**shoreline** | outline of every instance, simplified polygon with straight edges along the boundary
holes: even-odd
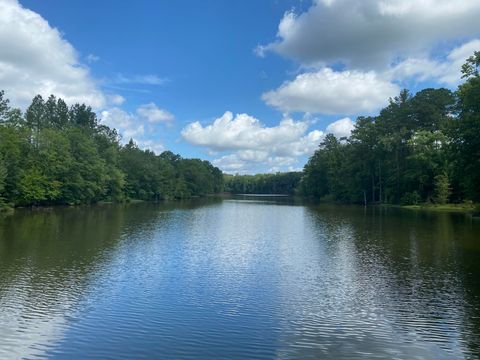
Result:
[[[380,204],[377,206],[386,207],[392,207],[411,210],[419,210],[439,212],[446,212],[467,213],[465,214],[471,213],[476,215],[474,216],[480,216],[479,210],[479,206],[474,204],[468,203],[464,203],[460,204],[429,204],[407,205],[384,204]]]
[[[17,209],[27,209],[46,210],[61,207],[85,207],[98,205],[99,206],[106,205],[121,204],[158,203],[181,202],[187,200],[193,200],[201,198],[228,198],[234,196],[257,197],[276,197],[280,198],[291,197],[295,197],[295,195],[277,194],[242,194],[220,193],[218,194],[209,194],[201,196],[195,196],[183,199],[166,199],[154,201],[135,199],[131,199],[119,202],[102,200],[95,203],[83,204],[57,204],[26,206],[5,206],[0,208],[0,214],[11,214]],[[475,217],[480,217],[480,204],[467,203],[455,204],[451,203],[449,204],[423,204],[411,205],[389,204],[370,204],[366,205],[382,208],[393,208],[411,210],[416,210],[436,212],[445,212],[471,214]],[[347,204],[332,202],[312,202],[316,204],[343,205]],[[302,199],[309,203],[308,199],[300,197]],[[365,205],[356,204],[360,207]]]

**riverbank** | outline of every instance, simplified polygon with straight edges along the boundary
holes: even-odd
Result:
[[[452,212],[471,213],[480,214],[480,206],[472,203],[462,203],[460,204],[428,204],[406,205],[399,205],[383,204],[380,206],[387,207],[394,207],[406,209],[417,210],[423,210],[445,212]]]
[[[297,197],[293,195],[273,194],[242,194],[220,193],[218,194],[208,194],[201,196],[194,196],[184,199],[167,199],[156,201],[148,201],[137,199],[129,199],[120,202],[110,201],[99,201],[95,203],[87,204],[72,204],[38,205],[40,206],[24,207],[6,206],[0,208],[0,214],[8,214],[13,213],[15,208],[24,208],[47,209],[64,206],[71,207],[83,206],[100,205],[125,204],[134,204],[146,202],[149,203],[173,203],[203,198],[229,198],[237,196],[254,197],[276,197],[280,198],[287,197],[294,197],[298,200],[308,202],[307,198]],[[459,204],[425,204],[409,205],[387,204],[377,204],[376,206],[387,208],[398,208],[412,210],[421,210],[439,212],[446,212],[469,213],[480,217],[480,204],[466,203]],[[342,203],[330,202],[319,202],[324,204],[343,205]]]
[[[39,211],[50,211],[59,208],[85,208],[90,207],[120,205],[132,205],[145,203],[150,204],[181,204],[186,202],[199,201],[203,199],[221,199],[223,194],[206,194],[201,196],[196,195],[184,198],[168,198],[157,200],[126,199],[122,201],[110,201],[102,200],[90,203],[68,204],[44,204],[28,206],[16,206],[13,204],[8,204],[0,207],[0,215],[10,215],[19,209],[23,209]]]

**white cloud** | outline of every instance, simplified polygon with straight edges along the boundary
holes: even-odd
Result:
[[[132,84],[155,85],[162,85],[169,81],[168,79],[160,77],[154,74],[136,75],[126,76],[122,74],[118,74],[111,82],[117,84]]]
[[[211,156],[217,156],[211,163],[228,173],[253,173],[287,171],[295,171],[301,168],[307,157],[312,155],[324,138],[326,133],[331,133],[338,137],[349,137],[355,123],[349,118],[342,118],[327,125],[325,131],[316,130],[307,131],[312,121],[297,121],[287,118],[282,120],[276,126],[268,127],[263,124],[257,119],[247,114],[240,114],[234,115],[227,111],[224,115],[216,119],[210,124],[205,126],[197,122],[187,125],[182,131],[183,138],[191,144],[207,148]]]
[[[62,98],[68,103],[82,102],[88,104],[97,109],[103,107],[107,101],[105,94],[100,90],[90,74],[88,68],[81,64],[77,53],[68,41],[64,39],[59,31],[49,25],[47,21],[34,12],[24,8],[15,0],[0,0],[0,87],[5,90],[8,97],[14,106],[24,107],[29,104],[32,98],[38,93],[47,98],[51,93]]]
[[[101,58],[93,54],[88,54],[86,57],[87,62],[90,63],[94,63],[99,61],[100,59]]]
[[[268,51],[273,51],[285,56],[293,58],[306,65],[335,63],[340,61],[353,68],[372,69],[385,69],[398,57],[416,57],[420,54],[430,50],[436,44],[458,38],[476,37],[480,34],[478,23],[480,16],[480,2],[476,0],[364,0],[360,1],[344,0],[317,0],[305,13],[297,14],[291,11],[285,14],[278,27],[277,40],[267,45],[257,48],[257,53],[261,55]]]
[[[151,124],[173,120],[173,115],[152,103],[141,105],[133,115],[117,107],[125,102],[125,98],[118,94],[103,92],[91,75],[88,68],[80,62],[80,57],[74,48],[62,35],[59,30],[52,27],[38,14],[21,6],[17,0],[0,0],[0,89],[4,90],[14,106],[26,107],[34,96],[39,94],[46,98],[52,93],[70,103],[85,103],[97,110],[104,109],[100,113],[100,122],[117,129],[124,142],[133,137],[141,148],[148,148],[156,152],[163,152],[163,145],[149,138],[154,129]],[[163,84],[166,80],[154,75],[149,74],[128,77],[120,75],[115,79],[120,83],[135,83],[153,85]],[[83,58],[89,63],[99,61],[99,56],[89,54]]]
[[[191,123],[184,128],[181,133],[184,139],[193,145],[204,146],[214,150],[241,150],[246,149],[267,150],[278,149],[274,151],[279,151],[285,145],[297,142],[305,133],[308,127],[308,122],[297,121],[287,118],[282,120],[278,126],[270,127],[266,127],[257,119],[247,114],[238,114],[234,117],[232,113],[227,110],[224,115],[217,119],[211,124],[204,127],[198,122]]]
[[[116,129],[122,136],[122,142],[128,142],[132,138],[137,138],[145,133],[145,128],[144,124],[140,121],[134,115],[130,114],[119,108],[115,107],[107,110],[102,111],[100,118],[101,123],[108,126]]]
[[[418,81],[434,80],[442,84],[450,86],[457,86],[461,81],[461,68],[467,58],[471,56],[473,52],[480,49],[480,39],[474,39],[455,48],[449,52],[444,61],[434,60],[427,58],[408,58],[391,68],[386,74],[393,79],[407,79],[412,78]]]
[[[299,61],[305,72],[286,82],[276,89],[263,93],[262,98],[267,104],[285,112],[297,111],[314,113],[351,115],[362,114],[372,114],[388,103],[388,99],[398,94],[401,85],[407,87],[413,82],[434,82],[443,86],[456,87],[461,81],[461,66],[474,50],[480,50],[480,28],[477,23],[480,16],[480,0],[457,1],[453,0],[315,0],[308,10],[299,14],[292,11],[285,13],[279,24],[277,40],[265,46],[257,47],[256,52],[260,57],[271,51]],[[457,44],[463,41],[458,47],[451,49],[452,44]]]
[[[350,118],[346,117],[346,118],[341,119],[334,122],[328,125],[326,129],[326,133],[330,133],[339,138],[345,137],[349,137],[351,133],[354,128],[354,123]]]
[[[146,107],[161,110],[153,103],[142,105],[136,109],[135,113],[129,113],[117,107],[113,107],[102,111],[100,117],[100,122],[105,125],[117,129],[122,138],[121,142],[126,143],[132,138],[141,149],[148,149],[157,153],[160,153],[165,150],[164,145],[151,138],[155,131],[154,125],[159,122],[156,119],[155,114],[145,113],[140,111]]]
[[[110,94],[112,95],[107,95],[108,102],[114,105],[121,105],[125,102],[125,98],[123,96],[116,94]]]
[[[157,154],[157,155],[162,153],[165,149],[164,145],[160,143],[157,141],[149,139],[150,140],[135,140],[139,148],[152,151]]]
[[[267,172],[272,173],[282,171],[293,171],[298,170],[299,161],[298,158],[290,156],[265,156],[266,154],[260,153],[258,159],[255,154],[253,159],[252,157],[243,151],[239,151],[232,154],[227,155],[212,161],[213,165],[217,166],[225,172],[230,173],[240,173],[238,174],[246,173],[250,174]]]
[[[368,72],[352,71],[334,71],[328,67],[315,72],[309,72],[298,75],[294,80],[286,82],[277,89],[263,94],[262,99],[269,105],[284,111],[297,111],[330,114],[347,114],[370,113],[380,108],[388,103],[388,99],[398,94],[400,90],[398,86],[383,78],[373,71]]]
[[[198,122],[191,123],[184,128],[181,133],[184,139],[193,145],[205,147],[212,151],[218,152],[233,151],[232,153],[222,156],[212,162],[227,172],[248,172],[263,171],[267,169],[276,169],[296,165],[300,157],[312,154],[323,138],[324,132],[317,130],[307,132],[309,125],[308,121],[295,121],[289,118],[282,119],[277,126],[267,127],[257,119],[247,114],[240,114],[234,115],[228,111],[222,116],[214,120],[211,124],[204,126]]]
[[[137,114],[147,119],[150,123],[168,122],[173,121],[174,117],[171,113],[165,110],[160,108],[152,102],[147,104],[141,105],[137,110]]]

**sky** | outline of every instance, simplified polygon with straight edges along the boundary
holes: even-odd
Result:
[[[160,153],[169,150],[182,156],[207,159],[227,173],[255,173],[300,170],[328,132],[340,137],[349,135],[358,116],[374,115],[405,87],[413,93],[426,87],[444,87],[454,90],[461,81],[460,65],[476,50],[480,50],[480,1],[476,0],[228,0],[154,1],[0,0],[0,89],[4,90],[12,105],[24,110],[36,93],[46,97],[53,94],[71,104],[82,102],[92,106],[101,122],[119,130],[124,144],[132,138],[142,148]]]

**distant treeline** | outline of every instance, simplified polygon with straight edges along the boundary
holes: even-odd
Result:
[[[300,192],[307,197],[318,199],[358,203],[391,203],[414,204],[422,202],[442,203],[469,200],[480,202],[480,52],[475,52],[462,68],[464,81],[455,93],[445,89],[425,89],[412,96],[406,89],[376,116],[358,118],[351,136],[342,140],[328,134],[306,165],[300,186]]]
[[[225,191],[236,194],[294,194],[295,191],[300,181],[302,174],[301,172],[287,172],[285,173],[268,174],[246,175],[230,175],[226,174],[224,175]]]
[[[173,198],[184,198],[227,191],[232,193],[297,194],[313,199],[354,203],[390,203],[413,204],[424,202],[444,203],[470,200],[480,203],[480,52],[475,52],[462,67],[464,81],[455,92],[445,89],[426,89],[412,95],[405,89],[383,109],[378,116],[358,117],[350,137],[338,139],[331,134],[327,135],[301,172],[249,175],[225,175],[207,161],[196,159],[183,159],[169,151],[157,155],[148,150],[140,150],[132,140],[126,145],[121,145],[119,136],[115,130],[98,123],[96,115],[88,106],[78,104],[68,107],[63,100],[51,96],[45,102],[40,95],[35,97],[25,113],[9,107],[9,102],[0,91],[0,204],[33,205],[94,203],[101,200],[120,201],[131,199],[154,200]]]
[[[99,123],[95,114],[89,106],[78,104],[68,107],[64,101],[52,95],[46,101],[37,95],[25,112],[10,107],[1,90],[0,95],[0,207],[9,204],[16,206],[95,203],[102,200],[111,201],[122,201],[130,199],[153,200],[173,198],[184,198],[221,192],[223,188],[223,173],[207,161],[196,159],[185,159],[168,151],[158,155],[148,150],[140,150],[132,140],[126,145],[121,145],[119,136],[115,130]]]
[[[316,200],[333,201],[352,203],[381,203],[402,204],[462,202],[468,200],[480,203],[480,52],[475,52],[462,68],[464,81],[455,92],[445,89],[425,89],[412,96],[407,90],[403,90],[398,97],[391,99],[389,105],[380,111],[379,116],[358,117],[350,137],[338,139],[329,133],[305,166],[303,172],[250,175],[225,175],[225,190],[234,193],[261,193],[296,194]]]

